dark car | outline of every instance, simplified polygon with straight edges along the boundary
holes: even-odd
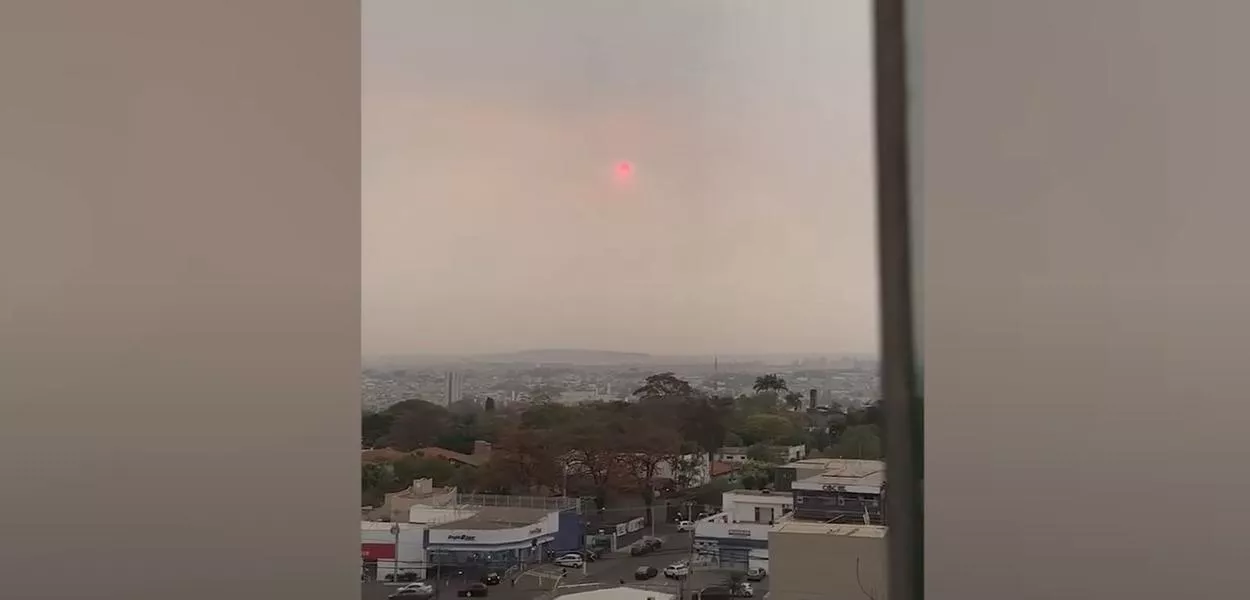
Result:
[[[640,556],[650,553],[655,550],[653,546],[643,543],[630,546],[630,554],[633,556]]]
[[[482,576],[481,583],[488,585],[496,585],[500,584],[502,580],[500,575],[495,572],[491,572]]]
[[[725,586],[707,586],[697,593],[697,600],[730,600],[734,597],[731,589]]]
[[[636,580],[646,580],[654,578],[658,576],[658,571],[655,567],[649,566],[644,566],[638,568],[635,572],[634,576]]]
[[[484,597],[488,595],[488,587],[482,583],[473,583],[457,592],[457,597]]]
[[[647,546],[652,550],[658,550],[662,547],[663,543],[660,538],[652,537],[647,537],[642,540],[642,543]]]
[[[746,573],[746,581],[758,582],[762,581],[767,577],[767,573],[765,569],[758,567],[751,567]]]

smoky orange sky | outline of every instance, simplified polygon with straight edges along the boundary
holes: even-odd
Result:
[[[539,348],[575,348],[658,353],[875,352],[877,336],[870,29],[868,1],[788,0],[784,2],[589,0],[365,0],[362,81],[362,349],[365,355],[492,352]],[[621,160],[634,165],[627,184],[615,172]]]

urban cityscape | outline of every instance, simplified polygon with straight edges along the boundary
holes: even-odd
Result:
[[[884,599],[885,487],[877,362],[865,356],[739,357],[656,357],[635,354],[557,350],[420,362],[409,359],[367,362],[362,374],[362,598],[431,599],[453,595],[582,600],[765,597],[776,600],[822,597]]]

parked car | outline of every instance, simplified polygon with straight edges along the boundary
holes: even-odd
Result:
[[[580,553],[572,552],[573,553],[568,553],[556,558],[553,562],[557,565],[564,567],[575,568],[580,568],[584,566],[585,560]]]
[[[502,580],[500,575],[495,572],[489,572],[482,576],[480,582],[489,585],[496,585],[500,584]]]
[[[767,573],[765,569],[758,567],[753,567],[747,570],[746,577],[747,581],[757,582],[762,581],[767,577]]]
[[[685,532],[694,531],[695,527],[694,523],[688,520],[683,520],[678,523],[678,531]]]
[[[484,597],[488,596],[489,590],[485,584],[481,583],[473,583],[462,589],[457,592],[457,596],[466,598],[477,597]]]
[[[634,576],[636,580],[646,580],[654,578],[658,575],[658,571],[655,567],[649,566],[642,566],[637,569]]]
[[[731,589],[733,596],[740,598],[752,598],[754,595],[754,590],[750,583],[742,582]]]
[[[668,566],[664,570],[664,577],[676,579],[685,577],[690,574],[690,567],[688,563],[684,561],[681,561]]]

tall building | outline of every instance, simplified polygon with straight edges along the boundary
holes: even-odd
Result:
[[[446,373],[446,385],[445,389],[446,401],[446,405],[449,406],[455,402],[459,401],[463,397],[462,382],[462,376],[459,372],[450,371]]]
[[[833,598],[887,600],[886,564],[887,530],[882,526],[789,521],[778,525],[768,536],[770,600],[824,600]]]

